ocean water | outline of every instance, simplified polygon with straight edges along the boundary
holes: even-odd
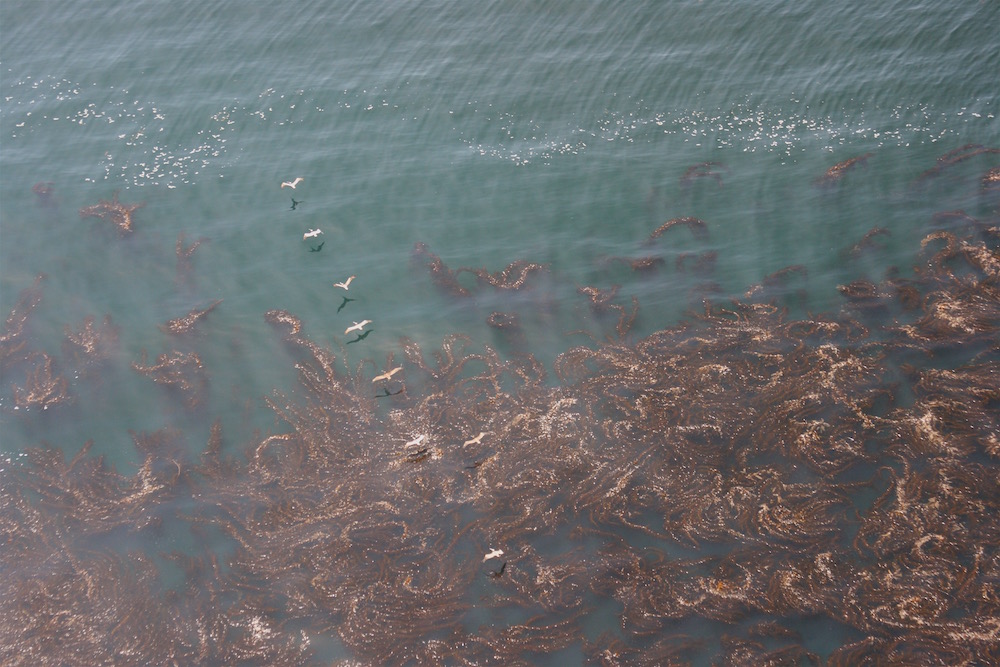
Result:
[[[45,444],[73,454],[92,439],[91,453],[132,475],[144,459],[133,447],[133,434],[176,428],[196,458],[218,419],[234,454],[257,434],[288,429],[262,399],[274,390],[299,393],[293,355],[263,314],[275,308],[302,318],[304,336],[336,353],[340,370],[372,375],[402,360],[401,337],[434,351],[454,332],[511,356],[527,351],[548,366],[572,346],[616,340],[615,317],[598,316],[578,287],[619,288],[613,303],[638,310],[628,342],[679,324],[703,308],[703,297],[725,305],[780,268],[802,265],[781,300],[792,317],[838,312],[846,303],[836,287],[861,278],[879,282],[893,266],[908,276],[936,212],[960,209],[976,218],[990,215],[995,205],[974,194],[985,171],[999,163],[996,154],[977,155],[932,179],[921,179],[943,154],[969,144],[1000,147],[1000,5],[995,0],[952,2],[609,2],[552,0],[533,2],[169,2],[102,0],[80,4],[5,0],[0,8],[0,311],[7,315],[40,274],[41,298],[26,324],[29,346],[48,354],[74,400],[43,410],[20,410],[13,396],[26,380],[24,367],[6,368],[0,389],[0,446],[7,475],[29,447]],[[528,291],[491,290],[464,273],[457,278],[474,295],[464,299],[441,291],[412,251],[421,242],[448,266],[501,271],[516,260],[544,265]],[[194,410],[130,366],[175,349],[197,352],[210,378],[203,400]],[[109,314],[119,341],[99,373],[78,373],[64,347],[65,331]],[[133,234],[119,235],[110,222],[78,212],[114,195],[135,209]],[[158,325],[221,300],[181,343]],[[191,548],[180,530],[136,545],[152,554]],[[493,312],[517,313],[524,332],[516,344],[487,322]],[[811,649],[821,653],[846,642],[837,627],[818,623]],[[643,244],[664,221],[691,216],[704,222],[704,235],[682,226]],[[816,183],[833,164],[868,155],[831,188]],[[655,253],[664,261],[655,273],[634,273],[624,261]],[[855,257],[849,250],[874,226],[888,230],[876,246]],[[370,318],[370,336],[352,346],[344,328]],[[174,250],[181,234],[186,246],[203,239],[183,271]],[[597,626],[618,624],[611,604],[595,615]],[[279,185],[297,176],[304,179],[293,191]],[[354,275],[347,293],[332,285]],[[703,177],[683,178],[697,164]]]

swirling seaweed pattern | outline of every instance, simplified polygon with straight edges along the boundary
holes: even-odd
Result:
[[[321,638],[365,664],[531,664],[540,654],[568,651],[591,664],[686,664],[712,652],[719,664],[818,664],[795,627],[798,618],[819,616],[850,630],[827,664],[997,664],[1000,655],[1000,226],[962,214],[948,230],[930,233],[917,250],[922,260],[912,279],[860,280],[841,287],[846,307],[838,314],[790,320],[769,289],[806,273],[800,265],[775,273],[737,303],[710,303],[687,321],[635,341],[625,336],[635,312],[612,304],[616,289],[580,288],[595,309],[619,309],[618,336],[565,350],[549,369],[525,351],[510,358],[455,334],[429,354],[409,338],[398,343],[407,390],[375,396],[365,363],[348,373],[332,351],[309,339],[307,322],[282,310],[265,314],[293,357],[300,386],[265,399],[283,428],[232,451],[217,421],[200,458],[191,459],[178,432],[131,433],[142,462],[135,474],[118,473],[84,447],[69,461],[53,446],[34,446],[1,486],[0,662],[7,664],[319,664]],[[23,330],[42,294],[41,276],[8,316],[0,346],[3,370],[24,369],[29,382],[15,390],[18,407],[54,406],[71,399],[45,353],[30,349]],[[164,554],[183,573],[181,586],[165,586],[158,572],[164,561],[144,553],[91,547],[98,537],[159,531],[164,521],[182,521],[197,535],[220,533],[232,543],[231,550]],[[188,410],[201,403],[209,375],[195,351],[174,351],[132,363],[134,370],[178,392]],[[99,330],[90,316],[76,329],[65,327],[75,363],[104,359],[118,334],[108,318]],[[514,291],[544,266],[517,259],[499,274],[470,268],[481,286]],[[472,292],[423,244],[414,255],[444,291],[465,298]],[[595,607],[620,609],[616,631],[599,633],[585,620]],[[681,630],[689,619],[723,624],[727,631],[713,641]],[[946,350],[968,351],[951,367],[913,365]],[[945,155],[924,179],[984,148],[965,147]],[[216,303],[167,324],[171,332],[190,329]],[[701,234],[703,221],[679,217],[651,232],[650,241],[680,223]],[[517,319],[494,312],[494,327],[515,327]],[[499,545],[505,565],[480,557]],[[186,499],[182,516],[165,512],[179,498]],[[420,433],[418,456],[404,446]],[[555,537],[559,550],[539,545]]]

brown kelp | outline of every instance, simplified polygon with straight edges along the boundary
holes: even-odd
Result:
[[[201,237],[189,245],[185,245],[185,233],[179,233],[175,244],[176,266],[175,274],[177,283],[183,283],[189,280],[192,273],[192,257],[195,251],[204,243],[209,239],[205,237]]]
[[[529,276],[533,273],[547,271],[547,266],[523,260],[516,260],[500,271],[491,273],[486,268],[476,268],[462,267],[455,272],[456,276],[464,271],[474,274],[480,283],[492,286],[497,289],[508,290],[519,290],[526,287]]]
[[[816,186],[823,187],[829,186],[837,183],[843,179],[849,172],[861,166],[867,165],[867,159],[873,155],[869,152],[859,156],[853,157],[838,163],[826,170],[822,176],[816,179],[814,183]]]
[[[851,247],[849,253],[851,257],[858,257],[865,251],[870,248],[875,244],[875,238],[879,236],[886,236],[890,234],[889,230],[875,226],[863,235],[862,239]]]
[[[264,398],[273,426],[237,440],[215,420],[199,457],[175,428],[130,433],[138,456],[134,472],[116,472],[87,443],[69,461],[57,447],[31,447],[0,483],[0,661],[11,664],[184,664],[498,664],[529,665],[547,659],[611,665],[760,664],[990,664],[1000,661],[1000,335],[1000,239],[995,222],[954,214],[934,221],[918,249],[916,271],[844,280],[840,312],[790,317],[780,296],[807,278],[807,268],[795,264],[767,276],[738,300],[707,299],[683,321],[640,337],[631,330],[640,304],[621,305],[619,286],[578,288],[593,312],[618,315],[618,336],[564,349],[549,367],[530,354],[516,314],[493,311],[488,326],[519,343],[513,356],[455,333],[432,347],[404,337],[379,360],[351,361],[315,339],[307,321],[277,308],[264,313],[294,367],[295,386]],[[64,388],[49,356],[27,349],[26,322],[39,297],[38,284],[18,301],[4,330],[5,357],[31,369],[17,399],[32,407],[56,404]],[[133,369],[178,392],[187,406],[202,405],[208,378],[197,351],[187,349],[132,363]],[[110,318],[99,328],[90,317],[67,331],[67,349],[83,360],[102,358],[114,337]],[[475,273],[482,287],[518,290],[539,270],[517,260],[498,274]],[[177,535],[193,536],[191,548],[154,556],[129,549],[133,536]],[[433,280],[458,297],[472,294],[426,246],[417,246]],[[804,618],[832,629],[825,656],[801,625]],[[191,311],[190,325],[208,311]]]
[[[927,287],[922,305],[923,316],[914,323],[891,328],[901,339],[931,345],[936,340],[947,339],[950,344],[989,342],[995,338],[995,332],[1000,319],[1000,256],[995,249],[983,242],[958,237],[952,232],[942,231],[930,234],[923,239],[920,246],[925,249],[925,265],[918,268]],[[935,253],[929,254],[934,247],[941,247]]]
[[[1000,191],[1000,167],[993,167],[984,174],[981,181],[983,191],[988,192],[995,192]]]
[[[144,206],[145,202],[134,204],[122,204],[118,198],[118,191],[114,191],[112,200],[101,200],[96,204],[80,208],[79,213],[81,217],[98,217],[110,221],[114,224],[121,235],[128,235],[133,231],[133,212]]]
[[[435,285],[441,290],[454,296],[470,296],[471,292],[458,281],[456,275],[437,255],[432,252],[427,244],[420,242],[416,242],[410,257],[414,263],[423,264],[428,270]]]
[[[639,306],[637,297],[632,296],[632,310],[628,311],[625,307],[612,301],[616,296],[621,286],[615,285],[605,290],[590,286],[577,287],[577,292],[589,298],[593,312],[600,314],[608,312],[618,312],[616,331],[619,337],[624,336],[631,328],[638,313]]]
[[[762,282],[750,286],[744,294],[744,299],[761,301],[772,300],[783,292],[787,291],[788,285],[805,279],[808,275],[808,270],[802,265],[792,265],[778,270],[764,277]]]
[[[222,299],[217,299],[203,309],[193,309],[186,315],[169,320],[165,324],[160,326],[160,329],[171,334],[181,334],[190,332],[199,321],[203,319],[222,302]]]
[[[140,361],[130,363],[133,370],[152,379],[156,383],[169,387],[179,392],[185,404],[190,407],[195,407],[200,403],[206,389],[207,376],[200,358],[195,352],[182,352],[176,350],[158,355],[155,364],[148,363],[147,351],[143,350]]]
[[[662,257],[654,256],[643,256],[635,258],[627,257],[610,257],[605,260],[605,263],[620,262],[628,265],[631,270],[635,272],[648,275],[653,274],[661,268],[665,261]]]
[[[697,254],[686,252],[678,254],[675,260],[675,267],[679,272],[683,272],[687,270],[689,260],[691,260],[691,267],[692,272],[702,275],[708,275],[714,272],[715,267],[718,256],[716,251],[707,251],[696,255]]]
[[[970,143],[949,151],[937,158],[935,166],[922,173],[917,179],[918,183],[938,175],[944,170],[955,165],[977,156],[1000,153],[1000,149],[989,147],[979,144]]]
[[[95,319],[93,315],[85,317],[77,330],[72,329],[68,324],[64,328],[65,336],[64,353],[74,359],[78,365],[85,365],[107,360],[113,353],[117,347],[119,339],[119,328],[113,324],[110,314],[104,316],[103,323],[99,327],[95,326]]]
[[[15,409],[29,410],[35,408],[46,410],[52,406],[71,401],[72,397],[68,393],[68,384],[66,378],[59,375],[53,375],[52,368],[52,358],[43,352],[33,352],[28,358],[28,362],[31,367],[27,372],[27,380],[24,386],[13,386],[13,394]]]
[[[15,305],[5,320],[3,330],[0,336],[0,370],[5,370],[10,366],[19,361],[23,361],[28,358],[26,325],[31,314],[42,299],[42,293],[41,285],[44,275],[38,275],[31,286],[22,290]]]
[[[644,245],[648,246],[653,244],[663,233],[672,228],[678,226],[685,226],[690,229],[695,238],[699,239],[703,239],[707,237],[707,226],[704,220],[690,216],[685,216],[668,220],[655,229],[646,240]]]

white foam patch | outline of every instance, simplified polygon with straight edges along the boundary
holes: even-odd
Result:
[[[860,101],[848,111],[827,113],[815,111],[795,98],[780,106],[760,104],[748,97],[727,108],[666,110],[652,108],[640,100],[627,110],[606,110],[600,117],[579,126],[547,122],[496,109],[493,104],[468,103],[469,108],[460,110],[462,114],[472,113],[480,124],[485,122],[489,129],[478,133],[455,126],[461,141],[483,156],[510,161],[520,166],[536,162],[548,163],[561,156],[577,155],[598,143],[655,144],[669,137],[697,147],[777,154],[788,157],[811,149],[832,150],[841,145],[861,143],[875,147],[929,144],[960,135],[968,123],[988,123],[996,117],[995,111],[965,107],[949,112],[935,111],[927,105],[897,105],[889,109],[867,108]]]

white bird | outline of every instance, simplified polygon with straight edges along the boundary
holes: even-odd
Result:
[[[354,280],[356,276],[352,275],[349,278],[342,282],[334,283],[334,286],[342,288],[348,291],[350,283]]]
[[[292,181],[286,181],[281,183],[281,188],[289,187],[295,189],[298,183],[302,182],[305,179],[302,177],[297,177]]]
[[[483,561],[484,563],[488,560],[493,558],[497,558],[503,556],[504,551],[499,549],[493,549],[484,556]]]
[[[480,444],[482,439],[486,434],[486,432],[480,432],[476,437],[466,441],[463,444],[463,446],[467,446],[471,444]]]
[[[372,323],[372,321],[367,319],[360,322],[355,321],[353,325],[349,327],[344,331],[345,335],[353,331],[360,331],[368,324]]]
[[[373,378],[372,382],[374,383],[382,380],[386,380],[390,379],[393,375],[402,369],[401,366],[392,369],[389,371]]]
[[[319,229],[313,229],[303,234],[303,240],[313,237],[317,237],[324,232]]]
[[[408,442],[404,444],[405,447],[415,446],[419,446],[421,442],[425,439],[426,435],[422,434]]]

